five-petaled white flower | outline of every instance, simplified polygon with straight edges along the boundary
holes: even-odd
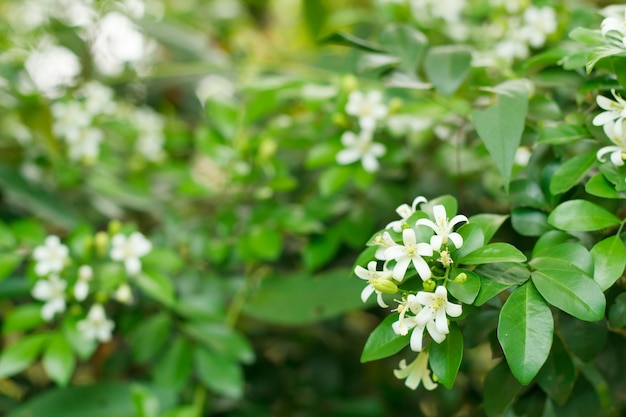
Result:
[[[382,157],[386,152],[386,148],[383,144],[372,141],[372,130],[362,130],[358,135],[349,131],[343,133],[341,140],[346,149],[341,150],[336,156],[337,164],[345,165],[361,160],[362,167],[368,172],[376,172],[379,167],[378,158]]]
[[[615,101],[601,95],[596,96],[596,101],[599,107],[605,110],[594,117],[592,121],[593,125],[598,126],[602,126],[612,122],[623,120],[626,118],[626,101],[620,96],[615,93],[615,89],[610,91],[615,99]]]
[[[454,317],[459,317],[462,313],[462,306],[448,301],[446,288],[443,286],[438,286],[434,293],[422,291],[418,292],[416,296],[416,301],[420,303],[423,307],[416,316],[417,326],[426,326],[430,335],[437,343],[441,343],[445,339],[445,335],[449,333],[448,321],[447,316]]]
[[[375,129],[377,121],[383,119],[387,114],[387,108],[382,102],[382,94],[378,91],[371,91],[365,94],[359,91],[354,91],[350,93],[345,109],[347,114],[354,116],[358,118],[361,129],[371,131]]]
[[[114,322],[108,319],[107,319],[104,307],[100,304],[94,304],[90,309],[86,318],[78,322],[77,325],[78,330],[82,333],[83,337],[88,340],[97,340],[101,342],[106,342],[110,340],[114,326]]]
[[[116,290],[114,294],[114,298],[119,302],[123,304],[132,304],[133,300],[134,300],[132,290],[127,283],[122,283]]]
[[[62,271],[68,258],[69,251],[67,247],[61,243],[59,237],[54,235],[51,235],[45,238],[44,244],[35,248],[33,253],[33,257],[36,262],[35,269],[35,273],[40,276],[45,276],[51,273],[58,273]]]
[[[385,250],[396,245],[396,243],[388,232],[383,232],[382,235],[378,235],[374,238],[373,243],[374,245],[378,246],[377,250],[374,255],[376,259],[382,260],[386,260],[385,254]]]
[[[405,203],[397,207],[396,211],[401,218],[402,219],[391,222],[384,227],[387,229],[392,228],[394,231],[399,233],[402,230],[403,226],[407,224],[407,220],[417,211],[417,206],[422,203],[426,203],[427,199],[422,196],[417,196],[413,201],[411,206]]]
[[[402,234],[403,238],[403,245],[396,245],[386,249],[384,254],[387,260],[395,260],[396,264],[393,268],[392,274],[393,278],[399,281],[403,280],[407,269],[410,263],[412,263],[422,280],[428,280],[432,275],[431,271],[427,262],[421,256],[433,256],[433,250],[430,244],[424,243],[417,243],[415,232],[411,229],[404,229]]]
[[[64,312],[66,308],[65,294],[65,290],[67,286],[67,282],[61,279],[56,275],[53,274],[46,278],[38,280],[31,292],[33,298],[45,302],[42,308],[41,313],[42,318],[46,321],[51,321],[55,314]]]
[[[610,159],[613,164],[617,166],[623,166],[626,158],[626,125],[626,120],[620,119],[617,123],[609,122],[603,125],[603,129],[608,138],[616,145],[603,147],[596,153],[597,159],[601,162],[605,162],[605,155],[610,153]]]
[[[408,296],[404,297],[396,310],[399,314],[398,320],[392,323],[392,330],[397,334],[402,336],[406,335],[413,329],[410,339],[410,348],[414,351],[421,351],[423,347],[422,344],[424,326],[417,323],[416,315],[422,310],[422,305],[417,300],[415,294],[409,294]],[[414,315],[406,315],[409,311]]]
[[[468,222],[467,216],[462,215],[458,215],[452,218],[452,220],[448,222],[445,206],[441,205],[437,205],[433,207],[433,212],[435,221],[434,223],[428,219],[418,219],[416,223],[416,227],[420,225],[430,227],[436,234],[431,237],[430,243],[433,249],[439,251],[442,245],[447,245],[448,240],[452,241],[456,248],[460,248],[463,244],[463,239],[461,235],[455,232],[452,232],[454,226],[461,222]]]
[[[152,248],[151,242],[145,238],[140,232],[134,232],[128,237],[122,234],[117,234],[111,239],[112,247],[110,255],[113,260],[119,261],[123,261],[127,272],[132,275],[135,275],[141,271],[141,261],[138,259],[149,253]]]
[[[557,27],[557,18],[555,10],[548,6],[538,8],[534,6],[529,6],[524,13],[524,26],[521,30],[522,36],[532,47],[537,48],[542,47],[546,40],[546,36],[556,31]]]
[[[82,265],[78,271],[78,278],[73,290],[74,297],[77,301],[81,301],[85,300],[88,294],[89,290],[89,281],[91,281],[93,277],[93,270],[91,266],[87,265]]]
[[[604,38],[608,40],[613,44],[622,48],[626,48],[626,9],[624,9],[624,18],[622,19],[613,16],[607,17],[602,21],[601,26],[601,32]]]
[[[405,385],[414,390],[422,383],[425,389],[432,390],[436,388],[437,384],[431,379],[431,372],[428,368],[428,352],[420,352],[415,360],[411,364],[407,365],[405,359],[402,359],[399,364],[399,368],[393,371],[396,378],[401,379],[405,379]]]
[[[368,285],[362,290],[361,298],[364,303],[370,297],[372,293],[376,292],[378,305],[386,309],[388,306],[382,298],[382,292],[376,289],[375,285],[379,284],[383,281],[390,281],[392,277],[392,272],[386,269],[377,270],[377,262],[375,261],[368,262],[367,269],[360,266],[355,267],[355,273],[359,278],[367,281]]]

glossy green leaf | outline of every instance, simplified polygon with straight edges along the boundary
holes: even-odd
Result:
[[[532,272],[531,276],[533,282],[541,294],[549,303],[562,310],[582,320],[589,321],[596,321],[603,318],[606,302],[603,292],[595,281],[583,273],[577,267],[573,267],[569,270],[561,269],[543,269]]]
[[[388,51],[400,59],[401,64],[410,74],[415,72],[428,42],[427,37],[421,32],[416,29],[412,26],[403,24],[391,24],[386,27],[381,34],[379,40],[381,45]]]
[[[488,372],[485,378],[483,387],[484,409],[488,417],[502,417],[522,390],[522,385],[517,381],[508,368],[506,361],[502,361]]]
[[[304,250],[302,256],[304,264],[307,270],[312,271],[320,268],[329,262],[336,255],[341,243],[340,240],[341,236],[337,232],[338,228],[333,230],[330,230],[323,234],[315,235],[311,236],[308,244]]]
[[[144,320],[140,321],[128,335],[129,342],[134,361],[140,363],[144,363],[149,361],[156,357],[159,352],[164,346],[171,334],[173,324],[170,315],[164,312],[160,312],[151,316]]]
[[[513,263],[496,263],[492,264],[481,265],[473,271],[480,276],[481,284],[479,292],[474,304],[480,306],[501,292],[516,285],[521,285],[530,278],[530,272],[524,265]]]
[[[463,245],[457,250],[452,253],[452,257],[458,262],[458,259],[461,259],[472,252],[479,249],[484,246],[485,242],[483,230],[478,224],[468,223],[462,226],[458,229],[458,233],[463,237]]]
[[[550,308],[531,282],[526,282],[525,284],[517,288],[509,297],[502,308],[498,328],[498,339],[503,349],[510,368],[514,376],[524,385],[529,384],[539,371],[549,355],[553,337],[554,323]]]
[[[19,254],[15,253],[2,253],[0,256],[0,281],[1,281],[11,275],[17,268],[23,260],[23,256]]]
[[[48,340],[48,334],[37,334],[26,336],[18,340],[14,343],[4,348],[0,353],[0,378],[12,376],[24,370],[36,360]]]
[[[545,212],[532,208],[514,208],[511,213],[511,223],[515,231],[524,236],[540,236],[552,230],[552,228],[548,222],[548,216]]]
[[[607,180],[605,176],[601,172],[592,177],[586,182],[585,187],[585,191],[590,194],[596,196],[604,198],[615,199],[626,199],[626,192],[622,191],[618,192],[613,184]]]
[[[69,382],[74,372],[76,364],[76,359],[73,350],[65,338],[62,333],[55,333],[50,339],[43,353],[42,360],[43,368],[51,379],[59,386],[66,386]]]
[[[569,315],[561,313],[558,320],[558,330],[564,341],[571,351],[582,360],[588,362],[592,360],[603,350],[607,336],[607,323],[603,320],[596,322],[585,322]]]
[[[534,258],[529,262],[530,266],[536,269],[559,269],[568,270],[573,266],[577,267],[579,270],[589,276],[593,276],[594,272],[594,262],[589,251],[582,245],[570,242],[564,242],[542,250],[536,253]]]
[[[617,296],[614,302],[609,309],[609,322],[612,327],[617,328],[626,326],[626,293],[623,292]]]
[[[546,209],[548,203],[540,185],[535,181],[528,179],[518,179],[510,182],[510,186],[509,197],[513,205],[517,207],[528,207],[540,209]]]
[[[338,269],[315,275],[302,274],[286,277],[270,277],[263,280],[258,291],[251,295],[244,307],[244,313],[250,316],[266,322],[284,325],[299,325],[317,322],[337,316],[347,311],[364,308],[375,303],[375,297],[371,297],[367,304],[363,304],[359,296],[366,282],[352,276],[351,271],[344,269]],[[284,305],[285,300],[297,300],[298,308],[292,309],[286,315]]]
[[[581,126],[564,124],[556,127],[546,127],[541,130],[538,140],[538,143],[553,145],[558,145],[571,143],[589,137],[590,135],[586,128]]]
[[[176,390],[182,389],[187,382],[192,369],[192,346],[184,337],[177,337],[155,364],[153,368],[153,377],[155,384],[163,387],[167,387]]]
[[[210,389],[218,394],[233,398],[241,398],[243,394],[243,373],[239,364],[229,357],[211,350],[199,346],[194,349],[194,368],[200,381]]]
[[[569,200],[557,206],[549,216],[548,221],[551,225],[562,230],[569,231],[590,231],[599,230],[620,225],[620,221],[616,216],[605,209],[591,202],[584,200]]]
[[[488,263],[519,262],[523,262],[526,260],[526,256],[511,244],[501,242],[497,242],[482,247],[466,255],[459,260],[459,264],[476,265]]]
[[[467,277],[466,282],[462,283],[457,283],[453,281],[448,281],[447,288],[451,295],[455,297],[458,300],[465,304],[472,304],[475,300],[479,292],[481,282],[479,276],[470,270],[460,269],[454,269],[451,276],[454,277],[460,273],[464,273]]]
[[[576,370],[572,358],[559,337],[555,337],[550,354],[544,365],[538,374],[536,379],[539,385],[549,396],[553,400],[558,404],[564,404],[569,397],[574,386],[576,378]]]
[[[536,258],[541,251],[547,250],[551,248],[556,245],[575,239],[573,236],[565,232],[557,230],[551,230],[541,235],[535,244],[532,251],[532,258]]]
[[[524,128],[529,98],[529,86],[527,80],[513,80],[504,83],[496,87],[497,94],[495,103],[485,110],[472,112],[478,134],[484,143],[501,175],[507,192],[516,151],[519,146]]]
[[[320,176],[318,183],[322,196],[329,196],[337,192],[345,186],[352,177],[352,171],[349,166],[337,166],[326,169]]]
[[[384,52],[379,46],[357,37],[344,32],[336,32],[324,37],[318,41],[321,44],[333,44],[347,46],[359,49],[370,52],[377,52],[382,53]]]
[[[246,338],[241,333],[223,323],[194,322],[183,325],[182,329],[189,337],[202,344],[214,351],[229,358],[246,363],[252,363],[255,358],[254,351]]]
[[[42,306],[38,304],[24,304],[12,308],[5,316],[2,327],[2,332],[5,334],[18,331],[31,330],[44,323],[41,313]]]
[[[560,165],[552,177],[550,185],[550,190],[551,194],[560,194],[567,191],[582,180],[590,169],[594,166],[596,159],[596,151],[576,155],[576,156]]]
[[[617,166],[608,161],[599,165],[599,169],[606,179],[613,184],[616,191],[621,193],[626,191],[626,181],[623,180],[626,178],[626,166]]]
[[[396,334],[392,328],[392,323],[398,320],[399,313],[389,315],[371,332],[365,345],[360,359],[362,363],[384,358],[393,355],[401,350],[410,343],[410,339],[409,334],[402,336]]]
[[[430,48],[425,58],[424,65],[425,72],[428,79],[440,93],[446,96],[450,96],[454,94],[468,75],[471,68],[471,50],[465,46],[459,45],[444,45]]]
[[[593,278],[603,291],[611,287],[622,275],[626,266],[626,248],[622,240],[617,236],[611,236],[595,244],[590,251],[595,267]]]
[[[160,413],[160,403],[158,397],[149,389],[147,387],[136,384],[131,387],[131,394],[137,417],[158,417]]]
[[[450,389],[453,387],[463,356],[463,336],[456,323],[451,323],[449,327],[450,331],[443,342],[439,344],[432,342],[429,346],[429,363],[433,373],[446,388]]]
[[[158,301],[167,306],[173,306],[175,302],[174,295],[174,289],[172,283],[166,276],[153,272],[143,272],[135,277],[134,278],[134,282],[150,297]]]
[[[506,220],[510,217],[506,215],[491,214],[485,213],[474,215],[469,218],[469,224],[474,224],[479,226],[483,231],[484,239],[484,243],[488,243]]]

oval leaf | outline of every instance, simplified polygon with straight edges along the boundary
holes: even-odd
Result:
[[[2,378],[14,375],[26,369],[31,363],[35,361],[48,338],[48,334],[36,334],[30,336],[24,337],[8,347],[4,348],[0,356],[0,378]]]
[[[620,225],[620,221],[616,216],[605,209],[591,202],[584,200],[571,200],[563,203],[556,207],[552,213],[548,216],[548,222],[553,226],[562,230],[569,231],[594,231],[616,226]]]
[[[453,387],[463,356],[463,336],[455,323],[451,323],[449,328],[450,332],[441,344],[431,343],[429,350],[429,363],[433,373],[446,388],[450,389]]]
[[[548,357],[552,343],[554,327],[554,323],[550,308],[530,281],[514,290],[501,309],[497,335],[512,373],[523,384],[527,386],[539,371]]]
[[[566,192],[584,178],[587,173],[595,163],[596,159],[596,151],[578,155],[567,161],[561,165],[559,167],[553,175],[550,184],[550,193],[554,195]]]
[[[622,240],[617,236],[612,236],[599,242],[594,245],[590,252],[595,266],[593,277],[595,281],[603,291],[612,286],[622,275],[626,266],[626,248]]]
[[[475,265],[500,262],[523,262],[527,259],[525,255],[512,245],[507,243],[499,242],[484,246],[470,253],[459,260],[459,263],[469,265]]]
[[[462,83],[468,74],[471,68],[471,52],[468,48],[461,45],[447,45],[434,47],[429,50],[425,59],[424,65],[424,69],[429,80],[440,93],[446,96],[452,96]]]
[[[42,358],[42,363],[45,370],[48,375],[57,385],[66,386],[74,372],[76,364],[76,359],[71,347],[61,333],[56,333],[46,348]]]
[[[386,317],[371,333],[364,347],[360,360],[363,363],[383,358],[390,356],[398,352],[408,345],[410,340],[409,334],[402,336],[396,334],[392,328],[392,323],[398,320],[399,314],[393,314]]]

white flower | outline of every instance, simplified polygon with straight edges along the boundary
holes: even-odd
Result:
[[[50,109],[53,116],[53,133],[70,141],[78,141],[82,130],[90,126],[92,120],[92,116],[85,108],[83,104],[78,101],[73,100],[68,102],[57,102],[51,105]]]
[[[428,368],[428,352],[421,352],[412,363],[407,366],[405,359],[402,359],[399,364],[399,368],[393,371],[396,378],[401,379],[405,379],[405,385],[414,390],[422,383],[425,389],[432,390],[436,388],[437,384],[431,379],[431,372]]]
[[[136,150],[140,153],[147,159],[153,161],[159,161],[163,156],[163,148],[165,140],[163,132],[164,122],[161,116],[149,107],[144,107],[136,110],[132,115],[131,119],[137,131],[137,135]]]
[[[38,50],[31,52],[24,64],[26,70],[36,88],[45,95],[49,97],[57,97],[62,94],[66,87],[74,85],[75,80],[81,71],[81,65],[76,55],[66,48],[54,45],[44,45]]]
[[[123,304],[131,304],[133,301],[133,294],[131,289],[129,285],[123,282],[117,289],[114,294],[114,298],[119,302]]]
[[[403,245],[396,245],[385,250],[385,257],[389,260],[396,260],[396,264],[393,268],[392,277],[401,282],[411,261],[423,281],[427,280],[432,276],[429,266],[422,256],[432,256],[433,252],[432,248],[429,244],[423,243],[417,243],[415,233],[412,229],[404,229],[402,234],[403,238]]]
[[[45,302],[42,308],[41,313],[42,318],[46,321],[51,321],[55,314],[64,312],[66,308],[65,295],[65,290],[67,286],[67,282],[61,279],[56,275],[51,275],[46,279],[39,279],[32,290],[31,295],[36,299]]]
[[[424,325],[419,325],[416,319],[416,315],[421,311],[422,307],[417,300],[415,294],[410,294],[404,298],[396,310],[400,313],[398,320],[392,323],[392,330],[397,334],[402,336],[407,335],[409,331],[413,329],[410,339],[410,348],[414,351],[421,351],[423,347],[422,344]],[[410,312],[414,315],[407,316],[407,312]]]
[[[229,100],[234,97],[236,90],[235,86],[232,81],[222,76],[215,74],[210,74],[202,79],[199,83],[195,91],[198,98],[203,107],[208,100],[216,100],[220,101],[225,100]]]
[[[381,260],[386,260],[384,253],[386,249],[391,247],[396,246],[396,243],[387,231],[382,234],[383,235],[379,235],[374,238],[373,243],[374,245],[378,246],[377,250],[375,254],[375,258]]]
[[[461,215],[456,215],[449,223],[448,221],[446,211],[444,205],[437,205],[433,207],[435,223],[428,219],[418,219],[416,223],[416,227],[420,225],[430,227],[436,234],[431,237],[430,243],[433,249],[439,251],[442,245],[447,245],[448,240],[452,241],[456,248],[460,248],[463,243],[463,239],[460,234],[451,231],[455,225],[461,222],[468,222],[467,216]]]
[[[620,18],[611,16],[607,17],[602,21],[601,26],[601,32],[603,36],[613,44],[622,48],[626,48],[626,7],[624,10],[624,17]]]
[[[606,154],[610,154],[610,159],[613,164],[617,166],[623,166],[626,158],[626,125],[625,127],[626,121],[622,118],[617,123],[608,122],[602,127],[607,137],[617,146],[607,146],[600,149],[596,154],[597,158],[601,163],[606,161],[604,157]]]
[[[383,119],[387,114],[387,108],[382,102],[382,95],[380,91],[371,91],[365,94],[359,91],[354,91],[350,93],[345,109],[347,114],[354,116],[358,118],[361,129],[371,131],[375,129],[377,121]]]
[[[386,148],[383,144],[372,141],[372,132],[368,130],[362,130],[358,136],[352,132],[344,132],[341,138],[342,144],[347,148],[340,151],[336,156],[337,164],[346,165],[361,160],[363,168],[368,172],[374,172],[378,170],[379,166],[378,158],[383,156],[386,152]]]
[[[83,161],[87,163],[91,163],[97,160],[100,152],[100,144],[104,137],[102,130],[92,127],[88,127],[80,130],[77,135],[71,139],[67,138],[68,148],[68,155],[71,160],[78,161]]]
[[[521,30],[522,37],[528,42],[528,44],[535,48],[541,47],[545,44],[546,36],[555,32],[557,27],[556,13],[553,8],[546,6],[539,8],[531,6],[524,11],[524,26]]]
[[[367,269],[360,266],[356,266],[355,271],[356,276],[368,282],[368,285],[363,290],[361,294],[361,299],[365,303],[372,293],[376,292],[378,305],[384,308],[389,307],[382,298],[382,292],[376,289],[375,287],[380,281],[391,280],[392,276],[391,271],[384,269],[380,271],[377,270],[377,262],[375,261],[368,262]]]
[[[84,98],[84,106],[87,113],[93,117],[102,114],[111,114],[115,112],[116,106],[113,90],[110,88],[96,81],[91,81],[82,86],[79,95]]]
[[[423,307],[416,316],[417,326],[426,326],[430,335],[437,343],[441,343],[445,339],[445,335],[449,333],[448,321],[447,316],[454,317],[459,317],[462,313],[462,306],[449,302],[447,298],[447,289],[443,286],[438,286],[434,293],[421,291],[416,295],[416,301],[420,303]]]
[[[89,281],[91,281],[93,277],[93,270],[91,266],[87,265],[82,265],[78,271],[78,278],[76,283],[74,286],[74,297],[77,301],[81,301],[85,300],[88,294],[89,290]]]
[[[35,269],[36,275],[43,276],[53,273],[58,273],[62,271],[66,262],[69,258],[69,252],[67,247],[59,242],[61,241],[57,236],[51,235],[45,239],[44,244],[35,248],[33,253],[33,257],[36,262]]]
[[[122,234],[116,234],[111,240],[112,247],[110,255],[113,260],[124,262],[126,270],[130,275],[135,275],[141,271],[141,262],[139,258],[144,256],[150,252],[152,248],[150,241],[145,238],[140,232],[134,232],[128,237]]]
[[[402,219],[391,222],[384,227],[387,229],[392,228],[396,232],[401,232],[403,226],[407,224],[407,220],[417,211],[417,206],[422,203],[426,203],[427,199],[422,196],[418,196],[412,202],[411,206],[405,203],[397,207],[396,212]]]
[[[86,318],[77,322],[77,328],[87,340],[97,340],[101,342],[106,342],[110,340],[114,326],[114,322],[108,319],[107,319],[105,311],[101,304],[94,304],[90,309]]]
[[[610,91],[615,99],[615,101],[603,96],[599,95],[596,97],[596,101],[599,107],[605,110],[594,117],[592,121],[593,125],[598,126],[606,125],[605,124],[626,118],[626,101],[620,96],[615,93],[615,89]]]
[[[524,40],[517,37],[511,37],[503,40],[497,43],[494,51],[497,56],[504,58],[507,62],[511,62],[515,59],[523,59],[527,57],[529,53],[528,48]]]

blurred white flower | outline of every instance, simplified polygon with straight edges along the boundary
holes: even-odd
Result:
[[[88,294],[89,290],[89,281],[91,281],[93,277],[93,270],[91,266],[87,265],[82,265],[78,271],[78,277],[77,281],[74,286],[73,293],[74,291],[74,297],[77,301],[81,301],[85,300]]]
[[[137,132],[136,150],[147,159],[151,161],[157,161],[162,159],[164,155],[163,150],[165,139],[163,132],[164,122],[161,116],[149,107],[138,108],[132,115],[131,120]]]
[[[529,50],[527,45],[524,39],[519,36],[506,38],[499,42],[495,46],[494,53],[498,56],[502,58],[507,62],[511,62],[517,59],[523,59],[529,56]]]
[[[50,107],[53,118],[52,130],[55,135],[66,138],[69,141],[77,141],[81,131],[91,125],[92,115],[87,111],[82,103],[76,100],[65,102],[55,102]]]
[[[95,117],[101,114],[111,114],[115,112],[116,108],[116,103],[112,89],[96,81],[90,81],[82,86],[79,92],[79,96],[83,98],[85,111],[92,117]]]
[[[532,155],[532,154],[531,150],[527,147],[524,146],[517,148],[514,159],[515,164],[522,167],[527,166],[529,162]]]
[[[382,103],[383,97],[381,91],[370,91],[365,94],[359,91],[352,91],[349,96],[345,109],[347,114],[357,117],[362,130],[371,131],[376,127],[377,121],[382,120],[387,114],[387,107]]]
[[[105,136],[99,128],[84,128],[79,131],[77,136],[71,140],[67,139],[68,147],[68,155],[71,160],[77,161],[81,161],[88,164],[95,162],[98,158],[100,150],[100,144]]]
[[[614,45],[622,48],[626,48],[626,7],[622,6],[623,10],[623,17],[621,13],[617,16],[609,16],[604,19],[601,24],[601,34]]]
[[[126,283],[122,283],[116,290],[114,294],[114,299],[123,304],[131,304],[133,301],[133,295],[131,287]]]
[[[213,16],[219,19],[233,19],[239,17],[244,11],[242,4],[237,0],[214,0],[211,4],[210,8],[212,16]]]
[[[460,21],[462,12],[465,6],[465,0],[410,0],[411,11],[415,19],[420,22],[429,21],[433,19],[441,19],[449,23],[456,23]]]
[[[233,98],[235,94],[235,86],[232,81],[231,81],[225,77],[215,74],[211,74],[201,79],[195,91],[199,101],[203,106],[207,101],[212,99],[217,100],[228,100]]]
[[[146,5],[143,0],[123,0],[118,4],[124,12],[130,16],[135,19],[139,19],[145,16],[146,9]]]
[[[395,115],[389,117],[386,124],[390,132],[397,136],[407,135],[421,132],[429,128],[431,124],[431,119],[424,117],[420,117],[410,114],[401,114]]]
[[[394,370],[394,376],[399,379],[405,379],[405,385],[411,389],[416,390],[421,382],[426,390],[433,390],[438,386],[433,380],[431,376],[431,372],[428,368],[428,359],[429,355],[428,352],[420,352],[415,360],[411,364],[407,365],[405,359],[402,359],[399,364],[399,369]]]
[[[69,259],[69,251],[67,247],[61,243],[59,237],[54,235],[51,235],[45,238],[44,244],[35,248],[33,252],[33,257],[36,262],[35,269],[35,273],[40,276],[44,276],[53,273],[60,273]]]
[[[66,308],[65,295],[65,290],[67,286],[67,282],[61,279],[56,275],[52,274],[48,278],[44,278],[37,281],[30,294],[36,299],[45,302],[41,310],[41,316],[46,321],[51,321],[55,314],[64,312]]]
[[[608,138],[616,145],[603,147],[596,153],[597,159],[601,162],[606,162],[605,155],[610,154],[610,161],[616,166],[623,166],[626,158],[626,119],[621,118],[616,122],[608,121],[603,125],[603,129]]]
[[[341,165],[346,165],[360,160],[364,169],[368,172],[376,172],[379,168],[378,158],[382,157],[386,153],[386,149],[383,144],[372,141],[372,132],[368,130],[363,130],[357,135],[352,132],[344,132],[341,138],[342,143],[346,149],[341,150],[336,156],[336,161]]]
[[[151,242],[144,237],[140,232],[134,232],[128,237],[119,233],[113,236],[111,240],[112,247],[110,253],[111,258],[116,261],[120,261],[124,262],[126,270],[130,275],[137,275],[141,270],[142,265],[139,259],[149,253],[152,248]]]
[[[338,92],[336,87],[331,85],[307,84],[302,87],[301,91],[301,95],[303,99],[310,101],[320,101],[332,99],[336,96]]]
[[[44,43],[40,48],[30,53],[26,60],[24,65],[27,72],[36,89],[46,96],[52,98],[60,96],[64,91],[66,87],[73,86],[77,77],[81,71],[81,66],[77,56],[68,49],[61,46]]]
[[[96,340],[102,342],[106,342],[111,339],[114,323],[112,320],[107,319],[104,307],[100,304],[94,304],[90,309],[86,318],[77,322],[77,328],[82,334],[85,339],[90,340]]]
[[[554,33],[557,28],[557,19],[555,10],[549,6],[545,6],[540,8],[533,6],[529,6],[524,13],[524,25],[521,29],[522,37],[527,41],[529,45],[535,48],[542,47],[545,43],[547,35]]]

